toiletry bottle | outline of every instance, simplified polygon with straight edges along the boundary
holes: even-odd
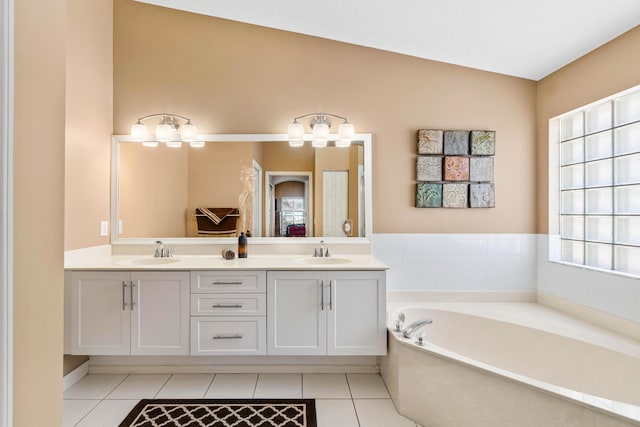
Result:
[[[244,232],[242,232],[238,239],[238,258],[247,258],[247,238]]]

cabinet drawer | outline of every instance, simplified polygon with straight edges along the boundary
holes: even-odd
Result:
[[[213,295],[203,294],[191,294],[191,316],[262,316],[266,315],[266,294],[217,294]]]
[[[197,271],[191,273],[191,291],[194,293],[266,293],[266,271]]]
[[[266,355],[266,326],[265,317],[191,317],[191,355]]]

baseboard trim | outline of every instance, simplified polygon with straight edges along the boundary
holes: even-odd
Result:
[[[63,391],[65,391],[80,380],[89,373],[90,369],[90,365],[89,360],[86,361],[63,377]]]
[[[379,365],[305,365],[301,364],[293,365],[261,365],[257,364],[255,365],[92,365],[89,369],[89,373],[94,374],[168,374],[191,373],[211,373],[215,374],[220,373],[379,373]]]

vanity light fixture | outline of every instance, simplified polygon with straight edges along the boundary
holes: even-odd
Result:
[[[331,138],[329,131],[331,127],[331,122],[328,117],[333,117],[345,121],[339,125],[338,136],[335,142],[335,147],[349,147],[355,135],[354,126],[344,117],[328,113],[311,113],[296,117],[288,127],[289,146],[294,147],[299,147],[304,145],[304,127],[302,123],[297,120],[312,117],[309,124],[312,130],[312,146],[316,148],[326,147],[328,142]]]
[[[166,143],[167,147],[178,148],[182,146],[182,142],[188,142],[192,148],[198,148],[204,147],[204,141],[198,141],[198,132],[196,127],[189,118],[174,114],[162,113],[157,113],[138,118],[137,122],[131,127],[131,136],[134,141],[141,142],[143,146],[150,147],[157,147],[159,142]],[[153,117],[161,117],[160,121],[156,127],[155,132],[155,140],[149,140],[149,133],[146,125],[142,121]],[[180,136],[179,141],[173,136],[179,131]],[[180,126],[179,119],[186,122]]]

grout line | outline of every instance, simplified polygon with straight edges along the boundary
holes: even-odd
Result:
[[[108,392],[107,393],[100,401],[107,400],[108,396],[118,387],[131,375],[127,374],[126,374],[124,378]]]
[[[353,407],[356,418],[356,420],[358,424],[358,426],[361,426],[357,409],[355,405],[355,401],[352,392],[348,374],[344,373],[345,376],[349,390],[349,393],[351,397],[352,407]]]
[[[160,392],[167,384],[173,376],[173,374],[171,374],[160,387],[155,394],[154,393],[153,399],[157,398],[157,396]]]
[[[257,389],[258,382],[261,374],[257,374],[256,377],[255,383],[254,385],[254,389],[252,394],[252,398],[255,398],[255,396]]]
[[[202,398],[206,398],[207,395],[209,390],[210,390],[216,377],[216,374],[213,374],[209,384],[205,390],[204,394],[203,394]]]

